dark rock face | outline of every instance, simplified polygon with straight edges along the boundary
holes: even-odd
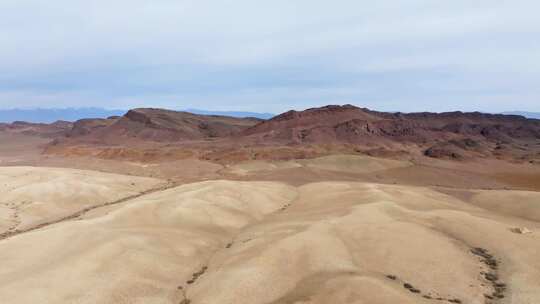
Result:
[[[86,135],[91,133],[95,131],[100,128],[104,128],[110,126],[119,119],[117,118],[109,118],[107,119],[84,119],[76,121],[71,129],[67,134],[68,137],[73,137]]]
[[[488,148],[483,144],[477,140],[474,140],[470,138],[463,138],[461,139],[455,139],[443,142],[437,143],[424,151],[424,155],[429,157],[436,158],[443,158],[450,159],[459,160],[464,158],[464,154],[469,153],[475,153],[479,155],[483,154],[488,153]]]
[[[143,112],[139,110],[129,110],[124,116],[125,118],[130,120],[134,122],[138,122],[147,125],[151,125],[151,118]]]
[[[458,160],[463,158],[463,156],[457,152],[450,148],[438,147],[433,146],[435,147],[431,147],[426,150],[425,149],[424,155],[429,157],[436,158],[445,158],[454,159]]]
[[[494,115],[475,112],[471,113],[454,112],[444,113],[385,113],[347,105],[343,106],[329,106],[301,111],[289,111],[245,130],[241,135],[254,137],[259,136],[267,142],[275,142],[285,144],[318,144],[333,143],[383,145],[387,143],[396,143],[421,146],[426,156],[437,158],[444,158],[457,160],[472,156],[492,155],[497,145],[506,144],[512,147],[527,143],[540,142],[540,121],[513,115]],[[516,150],[513,148],[507,152],[511,154]]]

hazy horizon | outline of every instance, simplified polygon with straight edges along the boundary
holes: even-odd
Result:
[[[68,121],[74,121],[87,118],[106,118],[112,116],[120,116],[125,114],[129,109],[111,109],[91,107],[82,107],[80,108],[31,108],[23,109],[19,108],[7,109],[0,109],[0,123],[10,123],[16,121],[22,121],[40,123],[50,123],[61,120]],[[209,109],[179,109],[169,108],[168,110],[182,111],[189,112],[196,114],[207,115],[219,115],[237,117],[254,117],[262,119],[269,119],[281,113],[255,112],[237,111],[217,111]],[[509,112],[491,113],[492,114],[520,115],[529,118],[536,119],[540,119],[540,113],[536,112],[518,111],[507,111]],[[304,110],[302,109],[289,109],[292,110]]]

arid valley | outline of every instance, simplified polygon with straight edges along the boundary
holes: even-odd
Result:
[[[347,105],[286,112],[268,120],[201,115],[155,109],[135,109],[120,117],[40,124],[17,122],[0,126],[0,303],[57,303],[289,304],[328,303],[385,304],[397,303],[530,304],[540,303],[540,121],[516,116],[469,113],[382,113]]]
[[[435,0],[293,0],[254,1],[250,0],[0,0],[0,304],[540,304],[540,1]]]

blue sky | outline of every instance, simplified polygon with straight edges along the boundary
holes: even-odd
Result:
[[[0,5],[0,108],[67,107],[99,107],[124,109],[145,106],[185,109],[237,110],[279,113],[292,108],[301,109],[313,106],[350,103],[383,111],[444,111],[455,110],[497,112],[512,110],[540,111],[540,1],[466,0],[440,1],[411,0],[351,1],[287,0],[262,1],[100,0],[87,1],[71,0],[1,0]]]

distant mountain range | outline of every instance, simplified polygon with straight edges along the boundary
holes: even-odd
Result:
[[[106,118],[112,116],[121,116],[125,114],[126,110],[109,110],[101,108],[76,108],[48,109],[38,108],[36,109],[12,109],[0,110],[0,122],[10,123],[16,121],[21,121],[37,123],[51,123],[57,121],[74,121],[86,118]]]
[[[217,115],[234,117],[243,118],[250,117],[262,119],[269,119],[275,116],[275,114],[269,113],[246,112],[238,111],[211,111],[196,109],[187,109],[183,111],[189,112],[194,114],[207,115]]]
[[[128,111],[124,110],[111,110],[100,108],[74,108],[52,109],[38,108],[36,109],[10,109],[0,110],[0,122],[11,123],[15,121],[21,121],[37,123],[51,123],[57,121],[69,121],[73,122],[80,119],[93,118],[106,118],[112,116],[122,116]],[[219,115],[243,118],[244,117],[251,117],[263,119],[273,118],[274,114],[268,113],[245,112],[233,111],[210,111],[195,109],[187,109],[185,111],[197,114],[206,115]]]
[[[48,108],[26,109],[0,109],[0,122],[10,123],[16,121],[23,121],[37,123],[51,123],[57,121],[69,121],[73,122],[80,119],[93,118],[106,118],[112,116],[123,116],[128,110],[112,110],[100,108],[90,107],[88,108],[62,108],[52,109]],[[240,111],[213,111],[197,109],[185,109],[184,111],[196,114],[205,115],[214,115],[227,116],[241,118],[250,117],[262,119],[271,119],[276,114],[268,113],[250,112]],[[540,113],[520,111],[508,111],[500,114],[515,115],[520,115],[529,118],[540,119]]]
[[[523,116],[528,118],[539,119],[540,119],[540,113],[536,112],[515,111],[514,111],[507,111],[509,112],[504,112],[501,114],[512,115],[518,115]]]

